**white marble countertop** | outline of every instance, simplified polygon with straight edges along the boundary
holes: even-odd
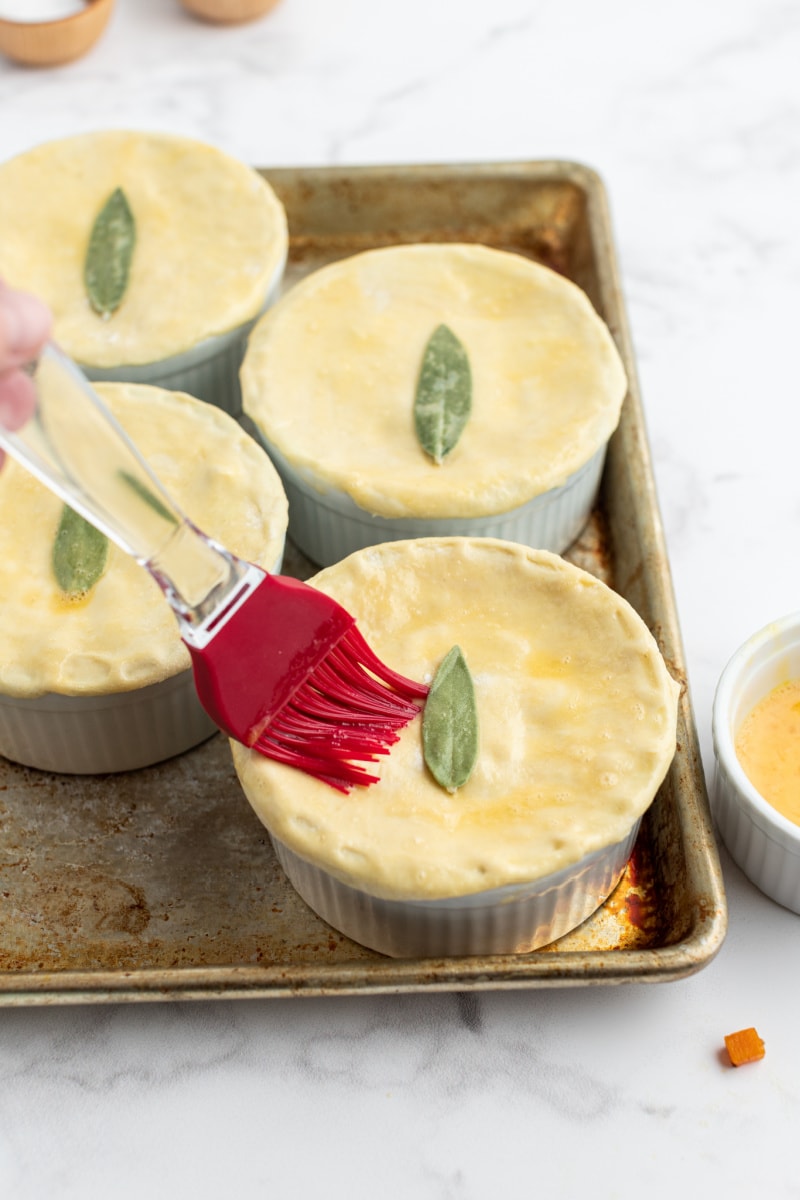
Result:
[[[105,36],[85,59],[64,68],[36,71],[0,61],[0,159],[55,136],[107,126],[158,128],[201,137],[258,166],[568,158],[599,169],[609,193],[704,761],[711,777],[710,710],[717,677],[731,653],[754,629],[800,605],[796,536],[800,502],[793,436],[800,436],[796,325],[800,296],[800,7],[785,0],[677,0],[659,8],[629,0],[404,0],[285,0],[261,22],[224,30],[196,23],[171,0],[119,0]],[[759,894],[722,851],[730,930],[717,959],[687,980],[648,986],[487,993],[0,1010],[0,1193],[11,1200],[89,1197],[267,1195],[479,1200],[495,1196],[671,1197],[682,1187],[730,1196],[800,1195],[800,1170],[792,1159],[800,1106],[800,1036],[796,1014],[800,919]],[[754,1024],[768,1047],[763,1062],[733,1071],[722,1055],[723,1034]]]

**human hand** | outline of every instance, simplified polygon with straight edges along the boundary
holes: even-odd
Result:
[[[11,288],[0,280],[0,426],[9,431],[17,430],[28,420],[35,408],[36,399],[34,387],[30,377],[20,368],[37,357],[50,333],[52,318],[46,306],[34,296]],[[0,467],[6,457],[0,448]]]

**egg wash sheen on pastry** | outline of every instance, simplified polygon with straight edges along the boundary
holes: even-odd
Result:
[[[172,611],[149,572],[112,543],[101,575],[86,594],[73,600],[60,589],[53,566],[53,546],[64,508],[62,501],[18,464],[10,459],[0,473],[0,693],[25,698],[52,692],[69,695],[102,694],[126,691],[159,681],[191,666]],[[183,394],[142,385],[99,384],[95,387],[182,511],[204,531],[242,557],[272,570],[281,554],[287,521],[287,503],[279,478],[264,452],[229,416],[213,406]]]
[[[669,674],[651,633],[628,603],[600,581],[555,555],[492,539],[443,538],[385,544],[359,552],[315,576],[311,583],[334,597],[356,617],[360,630],[382,660],[408,676],[428,683],[454,642],[462,649],[472,677],[479,722],[479,752],[469,780],[452,793],[438,784],[424,765],[420,717],[414,720],[378,767],[379,783],[344,794],[233,743],[234,762],[246,795],[268,830],[290,849],[340,880],[375,896],[411,900],[463,895],[547,876],[625,838],[651,802],[675,752],[678,686]]]
[[[403,245],[365,252],[317,270],[290,289],[253,330],[242,370],[243,404],[270,444],[320,492],[336,487],[367,512],[384,517],[472,517],[506,512],[561,484],[592,457],[616,427],[626,389],[625,372],[610,333],[581,289],[555,272],[518,255],[480,245]],[[472,386],[471,412],[455,446],[441,463],[434,462],[417,440],[413,407],[420,369],[430,337],[443,324],[467,355]]]
[[[271,188],[256,171],[209,145],[174,135],[118,131],[83,134],[43,144],[0,165],[0,277],[43,298],[53,311],[56,341],[78,362],[100,368],[147,363],[182,353],[204,339],[227,332],[255,317],[261,310],[270,285],[285,261],[288,241],[285,212]],[[123,303],[110,318],[99,317],[92,308],[83,285],[84,260],[94,220],[115,189],[122,189],[135,219],[136,244]]]

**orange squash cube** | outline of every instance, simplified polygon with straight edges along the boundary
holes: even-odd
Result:
[[[735,1067],[763,1059],[765,1055],[765,1044],[754,1028],[750,1027],[725,1036],[724,1040],[731,1064]]]

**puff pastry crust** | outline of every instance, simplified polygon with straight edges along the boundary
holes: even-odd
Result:
[[[443,657],[456,642],[463,649],[476,687],[481,751],[469,781],[453,795],[436,784],[425,766],[421,746],[421,719],[415,719],[379,766],[380,782],[344,795],[301,773],[233,744],[234,763],[248,798],[265,826],[293,851],[348,884],[374,895],[407,900],[456,896],[543,878],[623,839],[651,803],[675,753],[678,689],[650,632],[631,606],[602,582],[555,555],[496,540],[449,538],[390,543],[358,552],[314,577],[313,584],[336,598],[357,617],[359,627],[383,661],[413,678],[429,680]]]
[[[369,513],[385,517],[476,517],[506,512],[563,483],[605,444],[618,422],[627,387],[624,367],[610,334],[583,291],[555,272],[518,255],[480,245],[404,245],[365,252],[315,271],[289,290],[253,329],[241,374],[244,407],[273,447],[318,490],[339,489]],[[467,350],[473,381],[472,412],[458,443],[438,467],[420,447],[414,429],[413,406],[418,374],[428,339],[441,322],[450,327]]]

